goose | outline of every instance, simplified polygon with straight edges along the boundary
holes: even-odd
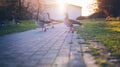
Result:
[[[47,12],[48,17],[48,21],[46,22],[49,22],[52,26],[53,29],[54,27],[53,22],[55,22],[55,20],[50,18],[50,14],[48,13]]]
[[[75,20],[71,19],[70,20],[67,12],[66,14],[66,18],[65,16],[64,22],[67,26],[68,28],[69,26],[69,32],[73,32],[72,33],[74,32],[73,28],[74,24],[80,25],[81,26],[83,24]]]
[[[41,27],[43,32],[47,31],[48,27],[47,29],[45,25],[48,24],[46,25],[50,24],[52,27],[53,29],[54,27],[53,23],[55,20],[50,18],[50,14],[48,13],[47,12],[48,20],[42,20],[38,19],[37,24],[38,27]]]

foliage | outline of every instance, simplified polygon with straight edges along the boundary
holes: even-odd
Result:
[[[87,18],[84,16],[79,16],[79,18],[78,16],[76,20],[83,20]]]
[[[100,58],[101,56],[101,55],[98,48],[91,46],[89,46],[90,51],[91,49],[91,54],[96,58]]]
[[[0,23],[1,21],[12,20],[13,18],[18,19],[31,19],[32,18],[32,14],[29,10],[28,12],[29,3],[26,3],[26,6],[24,5],[25,3],[24,1],[26,0],[0,0]]]
[[[120,0],[97,0],[98,4],[98,6],[99,10],[97,11],[103,11],[106,15],[107,16],[111,16],[115,17],[120,16],[120,8],[119,10],[120,7],[119,2],[120,4]]]
[[[108,63],[106,60],[99,59],[96,61],[97,62],[95,63],[100,65],[100,67],[107,67]]]

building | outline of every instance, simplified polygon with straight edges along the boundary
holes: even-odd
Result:
[[[68,14],[70,19],[75,19],[80,16],[82,15],[82,7],[70,4],[66,7],[66,11]]]

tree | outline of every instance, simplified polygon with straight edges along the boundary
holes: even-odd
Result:
[[[27,5],[25,5],[25,0],[0,0],[0,21],[11,20],[14,18],[17,19],[26,19],[31,18],[32,14],[32,13],[29,12],[28,9],[30,6],[29,7],[30,2],[27,2]],[[28,15],[29,15],[29,16],[28,17]],[[31,16],[30,17],[30,15],[31,15]]]
[[[38,19],[39,18],[43,19],[43,14],[45,10],[44,9],[43,0],[0,0],[0,20],[3,21],[8,20],[12,20],[13,18],[18,19],[32,19],[34,15],[34,18]]]
[[[104,12],[106,16],[111,16],[115,17],[120,16],[120,8],[119,10],[120,7],[119,2],[120,4],[120,0],[97,0],[99,10],[98,11]]]
[[[44,20],[44,14],[45,10],[44,6],[45,6],[42,2],[42,0],[37,0],[37,14],[36,12],[37,16],[36,14],[36,20],[41,19],[39,20]]]
[[[12,19],[13,12],[15,8],[16,2],[17,4],[17,0],[0,0],[0,5],[1,3],[0,8],[0,21],[8,20]]]

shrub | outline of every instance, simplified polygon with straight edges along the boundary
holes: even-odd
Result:
[[[98,59],[97,61],[96,59],[96,64],[97,64],[101,67],[107,67],[108,66],[108,62],[106,60]]]

